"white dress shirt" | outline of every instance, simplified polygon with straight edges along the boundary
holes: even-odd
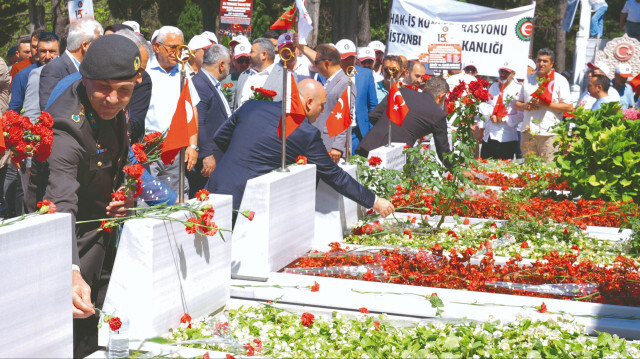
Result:
[[[205,71],[205,73],[216,89],[223,102],[228,118],[231,114],[231,112],[229,104],[221,90],[221,85],[219,81],[211,74],[207,71],[203,69],[201,69],[201,71]]]
[[[540,106],[535,110],[531,111],[525,110],[522,125],[523,129],[530,125],[530,133],[546,136],[553,136],[554,134],[550,132],[552,127],[556,125],[562,117],[562,111],[553,111],[549,110],[545,107]],[[570,96],[570,88],[566,79],[560,73],[555,73],[552,95],[552,103],[571,103]],[[538,89],[537,73],[533,73],[526,78],[519,95],[518,100],[526,103],[530,101],[531,97]]]
[[[147,71],[152,81],[152,90],[150,102],[147,114],[145,120],[146,131],[164,131],[168,129],[171,123],[172,118],[176,110],[179,97],[181,93],[179,63],[167,73],[161,66],[154,57],[149,63]],[[199,103],[200,99],[197,92],[193,86],[192,81],[189,81],[189,87],[192,104],[194,108]]]
[[[245,102],[249,100],[253,96],[253,91],[250,87],[258,88],[263,87],[275,65],[275,62],[262,71],[258,72],[252,68],[248,70],[250,74],[245,83],[243,88],[238,106],[239,107]]]
[[[485,120],[478,123],[480,128],[485,128],[483,140],[486,142],[490,139],[500,142],[504,142],[517,141],[517,126],[523,119],[523,113],[515,109],[516,100],[518,99],[522,86],[512,80],[504,89],[502,98],[508,115],[504,117],[500,123],[495,123],[490,120],[500,94],[500,83],[497,82],[491,85],[488,91],[494,97],[486,103],[481,104],[480,111]]]
[[[296,63],[293,71],[297,78],[297,83],[307,78],[313,78],[316,74],[310,70],[311,63],[306,56],[302,55],[297,57]]]

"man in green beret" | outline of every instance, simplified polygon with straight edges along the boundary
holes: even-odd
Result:
[[[87,52],[79,69],[82,78],[74,82],[60,94],[48,109],[54,120],[52,153],[45,162],[34,164],[28,190],[36,200],[48,199],[57,206],[58,212],[70,213],[75,227],[73,231],[72,275],[74,330],[74,357],[85,357],[98,349],[97,316],[93,304],[100,308],[104,301],[116,250],[114,233],[100,231],[100,222],[77,224],[75,222],[127,215],[126,209],[134,206],[131,197],[123,201],[112,200],[110,194],[122,187],[122,170],[127,161],[129,146],[124,108],[128,105],[135,85],[141,81],[141,61],[139,49],[131,40],[119,35],[108,35],[95,40]],[[28,207],[33,210],[34,204],[30,203]]]

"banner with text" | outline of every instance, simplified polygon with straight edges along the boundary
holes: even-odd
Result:
[[[70,19],[70,23],[73,24],[75,21],[88,18],[90,19],[94,19],[94,16],[92,0],[72,0],[68,2],[68,6]]]
[[[426,59],[439,57],[443,59],[433,64],[432,69],[459,68],[460,64],[474,63],[480,75],[497,76],[499,68],[505,66],[505,62],[516,71],[518,77],[526,76],[526,66],[533,29],[534,4],[508,10],[499,10],[452,0],[393,0],[390,27],[388,37],[388,54],[405,55],[409,59]],[[450,56],[442,56],[444,50],[461,48],[460,59],[454,53]],[[436,55],[428,53],[437,49]],[[450,46],[431,46],[433,45],[452,45]],[[452,61],[447,65],[448,58]]]
[[[251,33],[251,20],[252,16],[253,0],[222,0],[220,3],[220,30],[223,34],[232,37],[236,35],[242,35],[250,37]]]

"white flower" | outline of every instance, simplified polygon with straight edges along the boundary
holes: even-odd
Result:
[[[496,338],[501,338],[503,333],[501,332],[503,331],[497,330],[493,333],[493,337]]]

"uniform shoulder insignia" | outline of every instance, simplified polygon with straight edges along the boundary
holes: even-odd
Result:
[[[80,123],[83,118],[85,117],[84,110],[84,106],[82,106],[82,108],[79,114],[73,114],[71,117],[72,120],[76,123]]]

